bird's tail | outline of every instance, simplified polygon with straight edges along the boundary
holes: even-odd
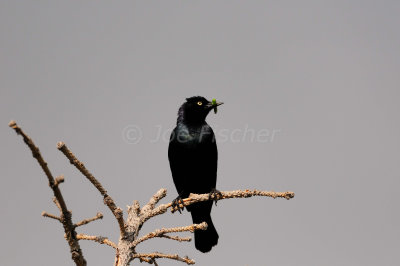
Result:
[[[197,230],[194,232],[195,244],[196,249],[197,249],[203,253],[208,252],[212,249],[213,246],[217,245],[219,236],[214,226],[211,218],[210,213],[199,212],[198,210],[192,210],[191,212],[193,223],[198,224],[203,223],[201,222],[206,222],[208,226],[206,230]]]

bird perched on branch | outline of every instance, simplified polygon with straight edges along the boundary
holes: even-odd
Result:
[[[210,102],[203,97],[195,96],[186,99],[178,111],[177,125],[171,134],[168,152],[169,161],[174,183],[178,193],[178,197],[172,202],[180,211],[179,206],[182,199],[188,197],[190,193],[202,194],[206,193],[210,193],[210,197],[216,199],[218,194],[222,194],[216,189],[217,173],[217,166],[218,154],[214,132],[205,120],[209,112],[213,109],[216,114],[218,106],[222,104],[214,99]],[[193,204],[186,207],[189,212],[191,212],[193,223],[200,224],[198,223],[206,222],[208,226],[206,230],[198,230],[194,232],[196,249],[202,252],[209,252],[213,246],[217,245],[219,237],[211,219],[212,200]]]

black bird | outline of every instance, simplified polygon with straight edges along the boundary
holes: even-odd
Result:
[[[195,96],[196,97],[187,98],[178,111],[177,125],[171,134],[168,152],[169,161],[174,183],[178,192],[178,196],[174,201],[174,206],[179,206],[179,201],[188,197],[190,193],[202,194],[209,193],[213,197],[221,193],[216,189],[217,173],[217,167],[218,153],[214,133],[211,127],[207,124],[205,120],[209,112],[213,109],[216,114],[217,106],[223,104],[213,99],[211,103],[203,97]],[[186,207],[189,212],[191,212],[193,223],[199,224],[205,221],[208,225],[207,230],[199,230],[195,231],[195,248],[202,252],[209,252],[213,246],[217,245],[219,237],[211,219],[212,200],[193,204]]]

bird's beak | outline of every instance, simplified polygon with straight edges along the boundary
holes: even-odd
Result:
[[[208,103],[206,106],[209,108],[214,108],[218,106],[223,104],[223,102],[220,102],[215,101]]]

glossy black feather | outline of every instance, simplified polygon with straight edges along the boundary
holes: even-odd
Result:
[[[171,135],[168,152],[169,161],[174,183],[180,197],[184,198],[188,197],[190,193],[202,194],[211,192],[216,186],[218,153],[214,133],[211,127],[206,123],[205,119],[211,108],[206,106],[211,102],[202,97],[193,97],[188,99],[181,107],[178,113],[177,125]],[[207,252],[218,243],[218,235],[212,222],[210,214],[213,202],[207,201],[188,206],[187,210],[191,212],[193,223],[199,223],[206,221],[208,225],[208,229],[204,231],[195,231],[195,245],[197,249],[203,252]],[[199,102],[202,102],[201,106]]]

